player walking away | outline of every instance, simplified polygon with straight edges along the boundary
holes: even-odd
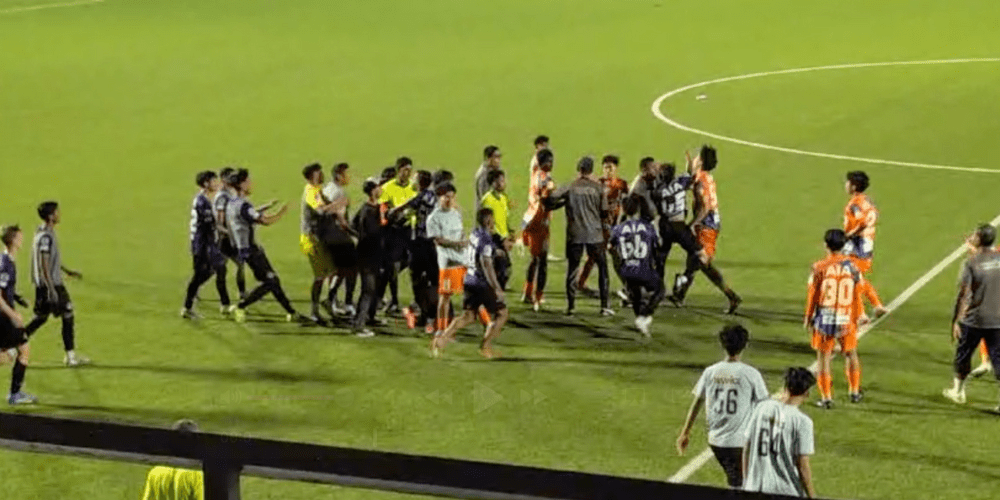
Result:
[[[766,399],[755,406],[744,430],[744,437],[747,443],[743,451],[743,487],[745,491],[814,498],[815,494],[809,457],[814,454],[814,429],[812,420],[798,408],[807,399],[809,389],[815,382],[815,377],[806,367],[787,368],[784,378],[784,389],[778,399]]]
[[[334,265],[336,275],[331,281],[328,299],[323,303],[332,316],[343,314],[353,317],[354,313],[353,299],[357,280],[357,254],[355,244],[351,237],[350,223],[348,217],[350,199],[345,188],[349,183],[349,164],[340,162],[331,170],[331,180],[323,187],[322,194],[324,201],[334,207],[331,213],[324,214],[320,219],[320,229],[319,240],[325,245]],[[345,297],[343,309],[337,302],[337,291],[342,283],[345,289]]]
[[[237,197],[236,191],[231,182],[235,169],[227,167],[220,170],[219,177],[222,183],[221,189],[215,193],[212,203],[215,216],[219,250],[225,258],[231,260],[236,266],[236,283],[240,300],[246,296],[245,272],[245,266],[239,259],[238,252],[232,239],[226,219],[227,208],[229,201]],[[221,277],[222,284],[217,286],[225,287],[226,273],[225,268]],[[227,310],[224,314],[229,314]]]
[[[400,314],[398,292],[398,278],[399,272],[408,266],[410,255],[410,245],[412,238],[412,230],[416,220],[415,215],[408,218],[389,218],[390,223],[387,234],[386,249],[388,251],[391,265],[389,271],[387,284],[390,290],[391,300],[386,310],[387,314]],[[382,185],[380,202],[386,205],[386,210],[404,205],[416,196],[417,192],[411,183],[411,177],[413,169],[413,161],[407,157],[399,157],[395,163],[395,178],[385,181]]]
[[[769,398],[769,393],[760,371],[740,361],[749,339],[749,332],[741,325],[733,324],[724,327],[719,333],[719,339],[726,354],[724,360],[714,364],[705,369],[692,391],[694,398],[677,441],[678,454],[683,455],[689,444],[690,431],[701,408],[705,404],[709,445],[726,475],[729,487],[736,489],[743,486],[743,474],[742,453],[747,440],[743,430],[756,404]]]
[[[716,168],[717,164],[716,150],[710,146],[705,145],[693,160],[688,156],[688,170],[694,174],[694,217],[690,225],[691,230],[697,238],[701,251],[697,254],[688,256],[685,273],[676,277],[671,301],[679,306],[683,304],[688,290],[693,283],[695,272],[700,270],[730,299],[726,314],[734,314],[742,300],[726,283],[723,276],[713,264],[716,251],[716,243],[721,226],[715,180],[710,172]]]
[[[632,183],[629,193],[640,196],[644,203],[640,213],[644,215],[645,220],[652,222],[657,212],[653,196],[656,191],[659,178],[659,166],[653,157],[643,157],[639,163],[639,173]]]
[[[963,265],[959,282],[959,290],[954,311],[952,330],[952,340],[957,343],[954,360],[954,386],[943,391],[944,396],[958,404],[966,403],[965,384],[971,368],[971,360],[979,344],[985,341],[994,367],[1000,360],[1000,251],[992,247],[996,240],[996,229],[988,224],[981,224],[967,242],[976,249]]]
[[[13,364],[10,388],[7,399],[9,405],[35,404],[38,399],[21,391],[29,360],[30,349],[28,336],[25,332],[23,318],[16,310],[16,305],[28,306],[26,302],[16,292],[17,275],[15,262],[16,256],[23,243],[23,234],[17,224],[0,229],[0,237],[4,250],[0,257],[0,365],[12,360]]]
[[[310,320],[321,325],[324,321],[319,312],[324,282],[333,275],[335,270],[331,256],[324,242],[319,239],[324,216],[333,214],[338,206],[326,202],[322,194],[323,180],[323,173],[321,165],[316,162],[303,168],[303,176],[306,181],[301,201],[300,230],[300,249],[309,261],[313,276],[313,281],[310,292],[311,302],[311,313]]]
[[[556,189],[551,177],[555,157],[549,149],[543,149],[536,154],[540,167],[532,174],[529,190],[528,208],[522,221],[522,242],[528,247],[531,259],[527,272],[522,302],[532,304],[535,311],[539,310],[544,298],[544,292],[547,280],[547,271],[550,236],[551,212],[542,201]]]
[[[851,258],[842,254],[846,241],[846,234],[838,228],[826,231],[824,238],[827,250],[827,257],[813,264],[808,286],[804,325],[807,330],[812,332],[812,346],[817,352],[818,371],[816,376],[821,398],[816,405],[828,409],[832,408],[832,389],[831,360],[835,346],[839,344],[846,360],[845,367],[851,403],[858,403],[862,400],[861,383],[861,366],[857,351],[858,330],[864,308],[863,297],[867,298],[876,307],[876,317],[887,313],[873,287],[866,286],[864,277]]]
[[[357,247],[361,292],[353,322],[352,329],[357,336],[366,338],[374,336],[374,332],[367,327],[374,323],[379,294],[384,291],[384,282],[390,263],[385,246],[386,230],[379,200],[382,195],[382,187],[375,178],[364,181],[363,191],[368,198],[356,213],[352,221],[352,228],[358,236],[358,243]]]
[[[32,247],[32,281],[36,289],[34,309],[35,317],[26,328],[26,335],[30,336],[45,323],[50,315],[62,317],[62,337],[65,351],[64,364],[73,367],[89,364],[90,360],[75,352],[74,310],[72,303],[63,281],[63,274],[71,278],[82,279],[82,275],[63,266],[55,230],[55,226],[61,222],[61,212],[56,201],[46,201],[39,205],[37,212],[44,223],[36,230]]]
[[[245,262],[252,272],[259,285],[237,304],[231,308],[235,320],[241,323],[246,321],[246,308],[270,293],[285,310],[289,322],[302,322],[307,319],[295,311],[281,286],[280,279],[269,261],[263,248],[255,239],[256,225],[269,226],[280,220],[287,211],[287,205],[283,204],[275,213],[269,215],[264,213],[273,206],[273,202],[257,209],[245,198],[252,194],[253,182],[247,169],[239,169],[234,175],[234,185],[237,190],[237,197],[229,202],[227,208],[227,221],[241,261]]]
[[[439,201],[438,206],[427,219],[427,233],[436,246],[437,266],[439,270],[438,287],[438,301],[434,335],[440,336],[448,326],[452,296],[463,292],[464,279],[470,262],[466,250],[468,243],[463,236],[463,225],[461,213],[457,208],[455,200],[456,189],[453,184],[446,182],[437,186],[436,191]]]
[[[655,270],[655,258],[657,251],[657,237],[655,228],[649,222],[642,220],[639,216],[642,199],[637,195],[630,195],[624,203],[627,220],[612,229],[610,239],[616,261],[620,267],[618,272],[626,286],[628,297],[636,317],[635,326],[645,337],[649,339],[649,327],[652,322],[652,315],[666,294],[662,279]],[[649,300],[643,299],[648,294]]]
[[[665,276],[666,262],[674,244],[679,244],[686,253],[689,259],[697,257],[699,247],[694,235],[685,222],[687,215],[687,192],[693,184],[693,177],[688,171],[676,176],[676,166],[670,163],[661,166],[659,181],[652,197],[657,210],[659,230],[662,243],[657,259],[657,269],[661,277]]]
[[[499,357],[499,353],[493,350],[492,343],[499,335],[508,318],[508,312],[505,302],[504,294],[494,269],[494,254],[496,250],[493,240],[492,233],[495,223],[492,211],[485,207],[477,212],[477,227],[470,236],[468,249],[475,271],[466,274],[464,281],[464,313],[454,319],[443,333],[435,336],[431,343],[432,356],[439,357],[445,345],[453,340],[458,330],[475,321],[477,312],[482,306],[493,319],[487,328],[480,345],[480,354],[489,359]]]
[[[553,210],[566,206],[567,228],[566,244],[568,264],[566,281],[567,315],[573,315],[575,307],[575,295],[579,279],[580,261],[584,253],[597,264],[599,275],[599,290],[602,316],[614,316],[614,311],[609,308],[609,282],[602,223],[609,210],[608,201],[601,184],[592,178],[594,163],[591,157],[584,157],[578,163],[579,177],[571,183],[558,189],[544,201],[546,206]]]
[[[602,160],[603,176],[598,180],[604,189],[605,195],[608,199],[609,209],[602,226],[605,246],[611,243],[611,230],[618,224],[622,214],[622,202],[628,191],[628,184],[618,176],[619,157],[612,155],[605,155]],[[594,266],[593,260],[587,259],[580,274],[578,287],[585,296],[596,297],[596,292],[585,285]],[[612,253],[612,267],[616,273],[622,268],[617,253]],[[625,279],[619,276],[623,283]]]
[[[163,466],[156,466],[149,471],[146,478],[142,500],[204,500],[204,476],[202,471],[185,469]],[[173,425],[173,430],[183,433],[191,433],[198,432],[198,426],[194,421],[184,419],[177,422]]]
[[[494,145],[489,145],[484,148],[484,161],[476,172],[475,179],[476,186],[475,197],[475,206],[477,211],[482,207],[481,202],[483,198],[490,189],[491,185],[488,178],[489,172],[501,169],[501,161],[502,155],[498,147]]]
[[[201,188],[194,198],[191,211],[190,234],[194,273],[188,285],[181,317],[188,319],[196,319],[197,315],[192,309],[194,300],[200,287],[214,275],[216,276],[216,285],[220,299],[220,311],[226,315],[230,302],[225,280],[225,258],[222,254],[217,243],[216,224],[212,201],[220,188],[220,181],[214,171],[204,171],[196,175],[196,183]]]
[[[480,206],[492,210],[494,215],[495,223],[493,236],[496,253],[495,267],[501,287],[505,290],[511,274],[511,260],[509,252],[513,247],[515,236],[515,222],[513,218],[513,204],[505,191],[507,185],[504,170],[491,170],[486,177],[491,189],[480,199]]]
[[[412,289],[416,307],[408,306],[403,309],[403,314],[410,329],[426,326],[428,321],[434,319],[437,313],[437,302],[436,290],[438,277],[437,256],[434,242],[428,237],[427,224],[428,218],[437,205],[437,196],[432,189],[433,176],[429,171],[421,170],[417,172],[417,182],[420,192],[404,204],[393,209],[389,219],[394,218],[398,212],[411,212],[416,218],[412,239],[409,243],[411,247],[411,260],[410,269]],[[419,316],[413,309],[419,309]]]

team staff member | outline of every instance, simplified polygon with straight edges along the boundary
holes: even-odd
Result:
[[[602,160],[603,175],[599,180],[605,191],[605,195],[608,199],[609,210],[603,222],[603,229],[606,245],[611,243],[611,231],[619,222],[622,216],[622,202],[628,191],[628,185],[626,181],[618,176],[619,157],[614,155],[606,155]],[[593,296],[594,292],[586,287],[586,283],[594,266],[594,262],[588,259],[581,272],[578,287],[584,294]],[[621,266],[616,253],[611,253],[613,267],[617,274]],[[619,276],[624,284],[624,279]]]
[[[7,400],[10,405],[36,404],[37,398],[21,391],[28,364],[30,351],[28,336],[25,334],[23,317],[15,310],[16,303],[26,307],[27,303],[16,293],[17,275],[15,261],[16,256],[23,242],[23,234],[17,225],[0,228],[0,237],[4,250],[0,257],[0,365],[13,360],[12,376]]]
[[[370,178],[363,183],[362,190],[368,198],[352,218],[352,228],[358,236],[358,243],[357,247],[361,292],[352,325],[354,333],[359,337],[368,338],[376,334],[367,327],[374,322],[379,291],[384,291],[380,284],[388,272],[389,265],[385,245],[385,225],[379,200],[382,195],[382,188],[376,179]]]
[[[577,169],[579,176],[575,181],[556,190],[544,203],[553,210],[566,206],[567,230],[566,240],[568,265],[566,279],[567,315],[573,315],[575,307],[575,299],[581,260],[584,253],[597,264],[599,275],[599,290],[602,316],[610,316],[615,314],[609,307],[609,281],[602,223],[609,209],[607,198],[600,183],[592,178],[594,163],[591,157],[584,157],[578,163]]]
[[[62,337],[65,351],[64,364],[73,367],[89,364],[89,359],[75,352],[74,308],[63,281],[63,274],[72,278],[82,279],[82,275],[63,266],[55,228],[61,221],[61,212],[56,201],[46,201],[39,205],[37,212],[44,223],[36,230],[32,247],[32,281],[36,288],[36,295],[34,307],[35,317],[26,328],[26,334],[30,336],[45,323],[50,315],[62,317]]]
[[[204,171],[196,175],[196,184],[201,188],[193,200],[191,212],[190,230],[191,250],[193,261],[194,273],[188,285],[181,317],[193,320],[197,315],[192,309],[194,300],[200,287],[214,275],[216,276],[216,284],[221,303],[220,310],[225,314],[230,304],[225,278],[225,259],[218,247],[215,218],[211,201],[221,186],[216,174],[211,171]]]

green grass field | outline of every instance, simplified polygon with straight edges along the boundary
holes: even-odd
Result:
[[[77,309],[79,349],[96,363],[82,370],[64,370],[57,323],[35,335],[27,388],[43,400],[31,413],[165,426],[181,417],[195,418],[207,431],[662,479],[670,477],[706,445],[701,421],[689,456],[679,458],[672,447],[700,370],[720,357],[714,333],[725,321],[722,297],[700,277],[685,309],[661,308],[650,344],[637,343],[630,312],[600,320],[594,301],[584,301],[576,320],[560,317],[563,262],[550,266],[549,313],[534,313],[518,305],[498,347],[510,361],[482,362],[468,337],[441,361],[429,360],[424,336],[396,327],[390,334],[363,341],[340,331],[260,321],[241,326],[218,319],[210,302],[201,303],[208,319],[192,325],[177,318],[190,268],[186,237],[194,172],[236,163],[253,170],[258,198],[298,202],[302,164],[351,161],[355,181],[375,173],[403,153],[427,168],[447,167],[457,174],[462,204],[471,206],[472,177],[485,144],[501,145],[514,199],[523,207],[531,140],[539,132],[552,136],[558,182],[569,181],[579,155],[617,153],[630,180],[642,155],[676,161],[703,139],[671,128],[652,117],[649,104],[661,94],[689,83],[746,73],[833,64],[997,56],[999,4],[992,0],[844,2],[645,0],[426,0],[418,1],[118,0],[76,7],[13,11],[44,0],[0,0],[0,220],[34,227],[37,202],[56,198],[62,205],[61,245],[66,264],[86,277],[68,284]],[[864,167],[872,177],[871,194],[882,211],[873,281],[887,303],[955,249],[974,224],[997,216],[996,174],[869,165],[800,156],[717,142],[721,161],[717,176],[723,221],[719,266],[746,301],[741,321],[753,330],[749,358],[777,389],[782,368],[814,360],[800,318],[809,263],[822,256],[821,233],[841,223],[844,171]],[[982,440],[996,431],[994,384],[971,383],[968,408],[956,408],[939,395],[951,376],[948,331],[957,267],[952,265],[861,341],[866,403],[846,405],[843,371],[833,372],[839,407],[829,412],[806,409],[816,422],[815,482],[821,497],[873,499],[994,498],[1000,460]],[[697,128],[767,144],[874,158],[990,169],[999,161],[1000,62],[814,72],[733,82],[707,88],[707,101],[683,93],[663,105],[664,113]],[[139,498],[145,467],[2,451],[5,488],[27,498],[82,500]],[[304,307],[310,278],[293,212],[288,219],[259,233],[288,291]],[[244,478],[244,499],[371,498],[382,493]],[[712,462],[689,480],[722,486],[722,471]],[[30,296],[28,250],[21,251],[21,293]],[[562,215],[556,216],[554,249],[562,256]],[[268,300],[254,311],[274,315],[279,309]],[[525,261],[519,259],[513,289],[520,287]]]

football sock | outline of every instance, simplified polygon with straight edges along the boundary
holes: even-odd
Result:
[[[848,368],[846,373],[848,380],[849,386],[849,390],[851,394],[857,394],[860,392],[861,380],[861,369],[860,364],[856,367]]]
[[[311,289],[311,298],[312,316],[319,316],[319,304],[322,292],[323,282],[325,280],[319,279],[313,281],[314,282]]]
[[[230,300],[226,283],[226,271],[224,266],[216,272],[216,286],[220,299],[221,306],[225,307],[230,305]]]
[[[483,325],[489,325],[491,321],[490,315],[484,307],[480,307],[478,311],[478,316]]]
[[[241,264],[237,266],[236,275],[236,284],[241,298],[246,295],[245,267],[246,266]]]
[[[964,379],[960,379],[956,377],[955,379],[954,377],[954,385],[953,389],[958,392],[964,392],[965,388],[965,381]]]
[[[985,341],[981,341],[979,348],[981,364],[986,364],[990,362],[989,352]]]
[[[823,400],[832,400],[832,376],[829,374],[818,374],[817,377],[817,383],[821,396]]]
[[[12,377],[10,387],[10,394],[15,394],[20,392],[25,376],[27,366],[21,363],[21,359],[16,359],[12,371]]]
[[[75,350],[74,321],[74,317],[71,312],[63,316],[62,323],[62,337],[64,345],[64,350],[68,352]]]

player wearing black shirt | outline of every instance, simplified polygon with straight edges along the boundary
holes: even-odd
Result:
[[[21,391],[28,363],[29,351],[28,336],[25,331],[23,319],[15,308],[15,304],[28,305],[16,292],[17,272],[16,274],[15,257],[23,242],[23,235],[19,227],[15,225],[3,228],[0,232],[0,238],[4,249],[0,257],[0,364],[13,359],[12,379],[7,400],[10,405],[33,404],[37,402],[36,398]]]
[[[409,242],[411,258],[410,271],[414,300],[420,312],[419,318],[410,306],[403,309],[403,313],[410,328],[422,327],[437,318],[437,301],[438,269],[435,243],[427,235],[427,218],[437,205],[437,197],[432,187],[433,176],[429,171],[421,170],[417,172],[418,194],[403,205],[390,211],[389,218],[392,219],[402,212],[412,212],[416,217],[412,240]]]
[[[196,175],[196,184],[201,188],[194,198],[191,211],[190,232],[190,248],[193,260],[194,273],[188,285],[181,317],[194,320],[198,316],[192,309],[194,299],[200,287],[214,275],[217,277],[216,284],[220,299],[221,309],[224,313],[228,309],[230,302],[225,282],[225,259],[219,249],[216,234],[216,221],[212,201],[220,186],[219,178],[213,171],[203,171]]]
[[[353,322],[353,331],[360,337],[371,337],[375,334],[366,326],[374,321],[379,291],[384,292],[384,285],[380,287],[380,282],[384,282],[387,267],[391,264],[387,255],[385,245],[386,231],[380,204],[378,200],[381,195],[381,187],[377,180],[370,178],[363,183],[363,190],[368,198],[356,213],[352,221],[352,227],[359,237],[357,246],[359,271],[361,280],[361,293]]]

